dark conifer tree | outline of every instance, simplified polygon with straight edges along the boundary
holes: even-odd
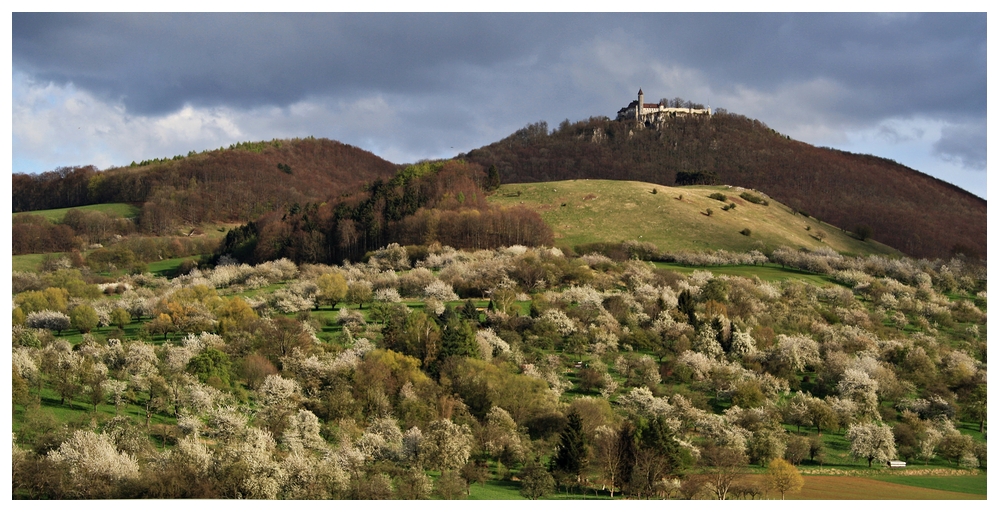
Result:
[[[719,343],[726,354],[731,351],[731,336],[725,336],[724,325],[720,316],[717,316],[712,319],[711,326],[716,334],[716,339]]]
[[[478,323],[479,317],[479,313],[474,303],[470,298],[464,304],[462,310],[462,316],[466,319],[475,323]]]
[[[689,324],[696,329],[700,325],[696,316],[696,303],[692,295],[689,290],[685,290],[678,296],[678,308],[688,319]]]
[[[630,480],[632,491],[639,495],[648,495],[652,493],[654,484],[667,476],[676,475],[688,462],[687,457],[664,418],[660,416],[655,416],[647,421],[643,421],[636,430],[635,462]]]
[[[486,191],[493,191],[499,188],[501,183],[500,176],[499,172],[495,165],[491,165],[488,170],[487,175],[486,183],[484,187]]]
[[[551,461],[551,467],[553,472],[571,476],[577,486],[581,479],[581,475],[589,463],[587,446],[581,418],[575,410],[568,415],[568,423],[561,434],[558,446],[555,454]]]
[[[438,359],[442,362],[451,356],[470,357],[478,357],[477,345],[475,341],[475,330],[470,323],[461,319],[449,304],[441,316],[441,351]]]

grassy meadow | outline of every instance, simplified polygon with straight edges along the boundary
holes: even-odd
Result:
[[[634,181],[591,180],[572,180],[555,182],[506,184],[490,197],[492,203],[510,206],[520,204],[537,211],[554,230],[556,245],[567,246],[598,242],[618,242],[632,240],[651,242],[663,251],[699,251],[723,249],[729,251],[742,252],[785,246],[812,250],[827,247],[847,255],[898,254],[894,249],[872,240],[861,241],[836,227],[794,212],[788,207],[768,197],[769,206],[751,203],[738,196],[745,189],[725,186],[670,187]],[[727,197],[725,203],[707,196],[719,192]],[[737,207],[726,211],[721,208],[733,202]],[[751,231],[748,236],[740,232],[747,228]]]
[[[39,215],[54,223],[61,222],[67,212],[72,209],[84,211],[98,211],[107,214],[113,214],[123,218],[133,218],[137,217],[140,211],[140,207],[129,203],[103,203],[76,207],[30,211],[31,212],[13,213],[14,217],[30,214],[35,215]]]

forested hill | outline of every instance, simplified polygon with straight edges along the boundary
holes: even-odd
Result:
[[[310,138],[302,139],[239,143],[228,148],[142,162],[128,166],[99,171],[93,166],[66,168],[37,175],[13,174],[13,212],[80,206],[99,203],[122,202],[143,204],[141,220],[146,230],[156,232],[158,226],[168,226],[176,222],[197,223],[207,221],[248,221],[268,211],[285,208],[296,203],[316,202],[359,190],[366,184],[378,179],[390,179],[399,167],[362,149],[331,140]]]
[[[503,140],[459,156],[488,168],[495,165],[504,183],[549,181],[575,179],[612,179],[642,181],[672,186],[678,184],[728,184],[761,190],[790,207],[852,232],[865,225],[876,239],[916,257],[948,257],[957,252],[974,257],[986,258],[986,201],[957,187],[889,160],[817,147],[788,138],[767,127],[764,123],[738,115],[722,112],[711,117],[679,118],[657,127],[642,127],[601,117],[571,124],[566,121],[550,133],[544,122],[527,126]]]

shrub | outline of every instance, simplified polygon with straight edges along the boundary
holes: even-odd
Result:
[[[675,184],[678,186],[695,185],[702,184],[711,185],[717,183],[717,176],[714,172],[694,171],[695,172],[677,171],[675,179]]]
[[[866,241],[872,234],[872,227],[865,225],[858,225],[855,229],[855,234],[858,239],[862,241]]]
[[[15,307],[12,312],[12,325],[18,326],[25,324],[26,316],[21,308]]]
[[[728,200],[727,196],[721,193],[717,192],[709,195],[708,197],[714,199],[724,202]]]
[[[70,317],[60,312],[48,310],[44,310],[31,313],[27,315],[25,322],[28,327],[47,329],[57,331],[57,335],[61,335],[61,331],[70,328],[71,324]]]
[[[184,259],[180,264],[177,269],[176,274],[180,276],[189,274],[190,272],[198,267],[197,261],[190,259]]]
[[[750,236],[752,232],[751,231],[749,228],[745,228],[739,232],[743,235],[746,236]]]
[[[761,197],[757,195],[751,193],[747,191],[745,191],[740,194],[741,198],[752,203],[757,204],[768,205],[769,203]]]
[[[98,325],[100,320],[96,311],[90,306],[85,304],[81,304],[72,309],[70,315],[71,325],[82,333],[88,333]]]
[[[231,364],[228,356],[224,353],[213,348],[207,348],[190,360],[187,366],[187,370],[197,376],[201,381],[206,383],[214,377],[216,378],[218,382],[228,388],[230,381],[230,370]]]

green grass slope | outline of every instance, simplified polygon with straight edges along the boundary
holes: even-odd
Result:
[[[70,209],[76,209],[84,211],[98,211],[107,214],[115,214],[123,218],[133,218],[137,217],[140,211],[140,207],[127,203],[102,203],[75,207],[71,208],[63,208],[13,213],[14,217],[27,214],[40,215],[50,222],[55,223],[61,222]]]
[[[654,243],[660,250],[677,251],[725,250],[743,252],[755,249],[763,250],[784,246],[814,250],[825,247],[850,255],[899,254],[894,249],[872,240],[861,241],[838,228],[794,212],[788,207],[768,197],[769,206],[755,204],[740,198],[741,188],[724,186],[667,187],[643,182],[604,180],[570,180],[553,182],[505,184],[489,200],[500,205],[524,205],[537,211],[554,229],[557,245],[572,246],[586,243],[636,240]],[[728,197],[725,202],[707,197],[716,191]],[[724,212],[722,207],[731,202],[737,206]],[[748,228],[751,232],[748,236],[739,232]],[[709,207],[714,213],[707,216]]]

